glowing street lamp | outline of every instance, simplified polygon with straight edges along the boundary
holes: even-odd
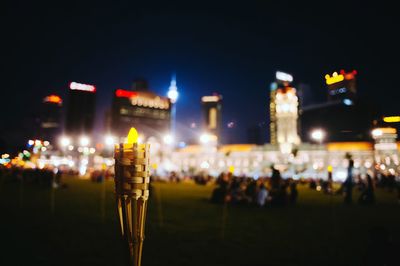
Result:
[[[316,129],[311,132],[311,138],[316,141],[317,141],[320,145],[325,137],[325,132],[321,129]]]
[[[168,145],[170,145],[174,143],[174,137],[170,134],[168,134],[164,136],[163,139],[164,143]]]
[[[203,133],[203,134],[199,136],[201,137],[199,139],[200,143],[205,144],[212,143],[216,143],[217,141],[217,136],[215,135],[209,134],[207,133]]]
[[[83,146],[88,146],[90,142],[90,139],[86,136],[82,136],[79,141],[80,145]]]
[[[64,147],[68,146],[72,143],[71,142],[70,138],[63,136],[62,138],[61,136],[60,143],[62,147]]]
[[[115,142],[115,138],[113,136],[109,135],[105,137],[105,144],[108,146],[113,146]]]

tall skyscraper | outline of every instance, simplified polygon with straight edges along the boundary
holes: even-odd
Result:
[[[57,95],[49,95],[44,98],[41,108],[40,117],[40,121],[39,138],[42,140],[50,141],[52,144],[61,132],[61,119],[62,99]]]
[[[357,73],[354,69],[352,72],[346,72],[342,69],[339,74],[335,71],[332,75],[326,74],[325,77],[325,81],[327,86],[328,92],[328,101],[343,101],[347,105],[352,105],[356,97],[357,90],[356,83],[356,77]]]
[[[70,85],[69,95],[67,108],[66,121],[65,128],[66,126],[66,132],[69,136],[76,137],[83,135],[91,135],[93,129],[95,114],[95,94],[96,90],[95,86],[73,82],[71,82]]]
[[[204,96],[201,98],[203,118],[203,129],[208,133],[217,136],[218,140],[220,140],[221,133],[222,115],[221,117],[222,111],[222,95],[216,94],[210,96]]]
[[[117,89],[114,93],[111,114],[111,133],[121,140],[124,138],[131,127],[135,127],[142,136],[147,139],[148,138],[153,137],[161,141],[165,135],[170,132],[171,124],[171,103],[169,98],[158,95],[149,90],[147,81],[144,80],[134,81],[133,88],[134,90]]]

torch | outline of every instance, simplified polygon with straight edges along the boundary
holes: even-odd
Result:
[[[128,251],[129,266],[140,266],[141,262],[147,205],[147,201],[149,196],[149,184],[150,180],[149,171],[149,144],[137,144],[138,134],[135,128],[131,128],[128,135],[126,143],[123,143],[115,145],[115,183],[116,201],[118,214],[122,236]]]

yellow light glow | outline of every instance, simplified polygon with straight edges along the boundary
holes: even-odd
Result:
[[[383,118],[384,122],[391,123],[393,123],[400,122],[400,116],[387,116],[389,117],[385,117]]]
[[[326,84],[329,85],[340,82],[344,80],[344,76],[341,74],[336,73],[338,72],[334,72],[331,77],[329,74],[325,74]]]
[[[332,172],[333,170],[333,169],[332,165],[328,165],[327,170],[328,172]]]
[[[235,167],[231,165],[230,167],[229,165],[229,170],[228,171],[233,174],[235,170]]]
[[[137,130],[133,127],[132,126],[129,132],[127,138],[127,142],[125,143],[129,144],[133,144],[138,142],[138,134]]]

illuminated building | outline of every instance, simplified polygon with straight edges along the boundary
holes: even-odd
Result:
[[[68,102],[67,105],[65,127],[66,133],[70,136],[76,137],[82,135],[91,135],[93,129],[95,114],[95,94],[96,90],[95,86],[73,82],[71,82],[70,85]]]
[[[301,142],[298,133],[298,98],[296,93],[296,89],[291,86],[293,79],[292,75],[277,70],[276,75],[276,81],[271,84],[270,91],[270,143],[274,145],[279,144],[282,152],[286,153],[290,153],[293,147]]]
[[[274,145],[277,144],[276,124],[276,115],[275,100],[277,85],[276,81],[271,84],[270,91],[270,143]]]
[[[47,140],[48,141],[53,142],[59,134],[61,130],[61,125],[62,99],[57,95],[49,95],[44,98],[41,108],[40,119],[40,123],[39,138],[43,140]]]
[[[291,152],[293,148],[300,143],[300,139],[298,135],[297,129],[298,113],[298,98],[296,95],[296,89],[291,87],[286,87],[277,89],[275,102],[276,108],[276,124],[277,140],[279,145],[282,152],[287,154]]]
[[[147,139],[153,137],[161,141],[166,134],[169,133],[171,124],[171,103],[169,98],[160,96],[148,90],[147,82],[143,80],[134,81],[133,90],[116,89],[114,93],[111,112],[110,131],[113,135],[119,138],[124,138],[131,127],[135,127],[141,136]]]
[[[207,134],[211,134],[217,137],[218,140],[220,140],[221,129],[222,117],[221,118],[222,110],[222,95],[215,94],[211,96],[204,96],[201,98],[203,118],[203,129]]]
[[[372,121],[379,116],[379,110],[374,102],[367,99],[357,98],[356,81],[355,75],[358,73],[354,71],[350,72],[340,71],[340,73],[327,74],[323,78],[328,88],[328,98],[326,102],[302,107],[300,119],[301,129],[301,135],[302,141],[312,141],[310,133],[317,128],[324,130],[326,133],[326,137],[325,141],[329,142],[356,141],[371,141],[371,137],[370,133],[372,128]]]
[[[348,105],[352,105],[356,97],[357,90],[356,83],[356,77],[357,73],[354,69],[352,72],[347,72],[342,69],[339,73],[335,72],[331,75],[327,74],[325,76],[325,82],[327,86],[328,90],[328,101],[342,101]]]
[[[179,96],[178,87],[177,89],[176,80],[176,76],[174,75],[171,80],[170,86],[168,90],[167,95],[170,100],[172,105],[171,112],[171,116],[172,116],[171,120],[172,124],[171,126],[172,136],[174,139],[176,132],[176,103]]]
[[[373,129],[371,133],[373,138],[375,141],[374,147],[375,153],[375,158],[376,166],[379,170],[388,172],[392,174],[400,171],[399,161],[398,146],[396,142],[397,136],[397,129],[390,127],[382,127]]]
[[[327,167],[332,168],[333,178],[334,181],[344,181],[347,176],[347,163],[346,154],[351,154],[354,161],[355,168],[354,173],[356,175],[374,171],[374,145],[370,142],[332,142],[325,145],[310,144],[304,143],[298,145],[298,151],[295,156],[288,156],[279,151],[276,145],[267,144],[263,145],[245,144],[241,144],[221,145],[218,149],[211,152],[202,148],[202,145],[190,145],[172,152],[170,157],[171,161],[171,169],[178,172],[182,171],[186,173],[194,173],[207,171],[210,175],[217,176],[222,172],[233,171],[233,175],[243,175],[256,178],[263,177],[271,175],[271,164],[279,170],[284,178],[318,178],[327,179],[328,175]],[[398,155],[399,151],[393,151]]]

